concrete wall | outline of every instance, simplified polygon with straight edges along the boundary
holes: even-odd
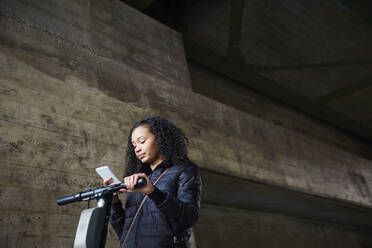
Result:
[[[190,156],[200,167],[238,177],[337,200],[368,208],[372,208],[372,161],[358,154],[294,131],[289,128],[215,101],[191,91],[190,81],[181,38],[179,34],[117,1],[21,1],[0,1],[0,152],[1,156],[0,209],[0,244],[5,247],[71,247],[80,211],[87,207],[85,203],[59,207],[54,203],[58,197],[100,185],[101,181],[93,169],[103,164],[109,165],[117,175],[122,176],[126,137],[129,129],[135,121],[151,115],[162,115],[170,119],[183,128],[190,139]],[[211,234],[201,227],[198,237],[201,247],[208,247],[207,242]],[[111,229],[107,247],[117,247],[117,240]],[[324,132],[334,132],[326,128]]]
[[[270,247],[287,248],[312,248],[316,247],[323,248],[332,248],[355,247],[366,248],[371,246],[371,233],[360,229],[347,226],[333,225],[325,223],[317,222],[275,214],[246,210],[242,210],[217,207],[209,205],[202,205],[203,214],[195,230],[198,247],[245,247],[266,248]],[[221,228],[220,226],[226,225],[228,222],[228,228]],[[204,236],[211,237],[205,240]]]
[[[72,247],[74,237],[80,211],[88,206],[85,202],[58,208],[56,201],[58,197],[101,185],[101,180],[93,169],[104,164],[109,165],[118,176],[122,176],[126,141],[128,131],[135,121],[156,114],[163,114],[161,110],[149,106],[153,86],[159,85],[163,87],[190,88],[182,41],[179,34],[117,1],[0,1],[0,35],[1,39],[0,56],[0,126],[1,182],[0,247]],[[111,229],[107,247],[117,247],[118,241]]]
[[[188,61],[193,91],[225,104],[263,120],[291,131],[306,136],[310,139],[319,140],[321,143],[325,143],[342,150],[372,160],[372,148],[371,144],[345,131],[318,120],[283,103],[270,97],[266,96],[235,81],[223,75],[210,70],[192,61]]]
[[[305,192],[310,192],[316,195],[358,203],[365,206],[371,206],[372,200],[370,177],[371,179],[371,159],[372,149],[371,144],[342,130],[330,126],[259,93],[205,68],[190,61],[189,66],[192,83],[193,91],[199,94],[203,95],[241,111],[237,119],[232,114],[233,122],[237,120],[237,133],[230,136],[236,137],[233,142],[228,136],[225,144],[235,159],[231,161],[229,168],[237,168],[239,177],[243,175],[249,178]],[[243,166],[235,166],[235,161]],[[228,117],[224,116],[226,124]]]

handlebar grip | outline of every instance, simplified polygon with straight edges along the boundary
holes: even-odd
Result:
[[[57,204],[60,206],[64,205],[78,201],[80,201],[81,200],[80,193],[72,195],[71,195],[59,198],[57,201]]]
[[[137,180],[137,182],[134,187],[135,189],[140,188],[146,185],[147,183],[146,179],[141,177]]]
[[[120,183],[122,184],[98,188],[93,190],[89,190],[71,195],[62,197],[57,200],[57,205],[62,206],[70,203],[82,201],[86,199],[93,199],[101,196],[102,194],[107,193],[111,193],[116,192],[123,188],[126,188],[125,183]],[[148,183],[147,182],[145,178],[139,178],[136,183],[134,187],[136,189],[144,186]]]

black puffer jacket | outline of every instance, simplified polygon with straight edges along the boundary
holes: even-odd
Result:
[[[189,239],[191,232],[191,228],[196,222],[199,216],[201,187],[202,186],[201,179],[198,168],[194,164],[184,165],[170,165],[167,161],[163,161],[153,172],[148,167],[145,172],[153,184],[165,169],[170,168],[158,182],[155,187],[154,192],[149,195],[136,219],[124,248],[145,248],[185,247],[189,247]],[[131,222],[144,196],[143,194],[133,193],[127,193],[127,196],[124,210],[120,201],[112,205],[113,212],[111,216],[110,221],[113,227],[120,239],[120,248],[125,237]]]

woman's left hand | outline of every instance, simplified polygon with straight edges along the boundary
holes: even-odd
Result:
[[[126,186],[127,189],[122,191],[128,192],[132,192],[145,194],[149,194],[153,192],[154,191],[154,187],[150,180],[149,179],[146,174],[142,173],[138,173],[140,174],[134,174],[130,176],[124,178],[124,182]],[[145,178],[147,182],[145,186],[135,189],[134,190],[134,186],[137,182],[140,177]]]

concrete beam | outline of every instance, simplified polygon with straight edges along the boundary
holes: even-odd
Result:
[[[201,204],[201,217],[195,228],[197,246],[201,248],[251,247],[260,248],[275,247],[296,248],[300,247],[345,248],[353,248],[370,247],[372,242],[372,232],[365,231],[358,228],[341,225],[336,225],[328,223],[315,222],[300,218],[296,218],[284,215],[265,213],[257,211],[236,209],[211,205],[207,204]],[[208,240],[204,237],[213,237]],[[211,223],[219,223],[215,226]]]
[[[274,71],[293,70],[304,70],[308,69],[325,68],[336,68],[350,66],[361,66],[372,65],[372,60],[360,60],[358,61],[344,61],[334,62],[322,63],[302,64],[291,65],[275,66],[257,66],[257,71],[260,72],[270,72]]]
[[[201,45],[191,39],[190,37],[184,36],[184,40],[185,50],[187,58],[208,68],[214,71],[222,74],[241,83],[246,86],[252,88],[273,98],[281,101],[297,109],[345,130],[359,136],[363,139],[370,141],[372,141],[372,130],[357,124],[352,120],[344,116],[339,114],[328,107],[322,104],[299,95],[296,93],[277,84],[273,81],[258,74],[259,69],[242,63],[232,63],[228,61],[226,57],[217,54],[213,51],[204,46]]]
[[[328,94],[320,97],[316,99],[315,100],[321,103],[326,104],[331,102],[351,95],[366,88],[371,87],[372,83],[372,76],[369,76],[369,77],[354,83],[348,86],[343,88],[336,91],[331,92]]]
[[[204,184],[202,195],[203,203],[216,206],[227,207],[244,210],[247,209],[262,212],[275,213],[283,215],[329,223],[360,227],[372,231],[372,209],[354,205],[351,203],[347,203],[334,199],[319,197],[309,194],[265,184],[230,176],[225,174],[203,169],[201,172]]]
[[[241,28],[243,12],[244,10],[244,4],[245,0],[239,0],[235,1],[231,1],[230,4],[231,4],[230,21],[229,38],[228,59],[232,61],[239,61],[243,62],[243,57],[239,47],[240,41]]]
[[[141,10],[140,11],[145,9],[155,2],[157,0],[121,0],[122,2],[139,10]]]

